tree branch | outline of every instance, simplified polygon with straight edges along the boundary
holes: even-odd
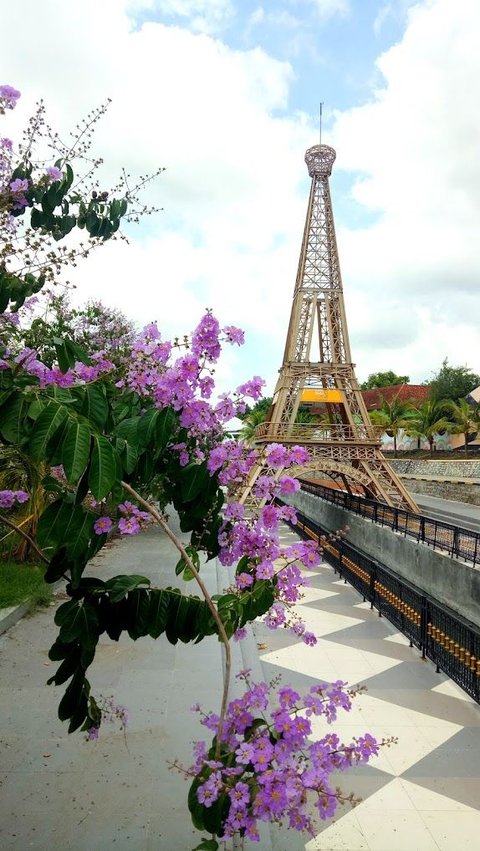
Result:
[[[217,626],[219,637],[225,647],[225,670],[224,683],[218,729],[216,749],[216,759],[219,755],[227,706],[231,672],[231,653],[230,644],[224,626],[217,609],[206,587],[190,557],[181,542],[167,524],[161,513],[154,508],[149,502],[144,499],[127,483],[122,481],[121,486],[144,507],[169,538],[180,553],[183,559],[193,575],[211,612]]]
[[[50,563],[48,558],[44,555],[35,542],[26,532],[5,517],[4,515],[0,515],[0,522],[4,524],[25,538],[38,555],[47,565]]]

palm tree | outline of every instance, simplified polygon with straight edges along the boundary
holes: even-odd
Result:
[[[403,402],[396,395],[390,403],[383,397],[382,400],[381,408],[370,413],[372,424],[382,426],[389,436],[393,437],[394,443],[394,457],[397,457],[397,437],[399,432],[403,429],[408,429],[409,425],[415,416],[415,409],[411,402]]]
[[[430,455],[433,456],[433,450],[435,435],[450,429],[451,424],[445,417],[449,404],[445,401],[438,401],[428,400],[415,410],[415,416],[407,428],[408,433],[418,437],[420,444],[420,437],[424,436],[428,440],[430,451]]]
[[[23,490],[30,494],[30,499],[15,510],[14,522],[19,526],[31,537],[35,537],[38,521],[45,508],[48,501],[48,496],[43,486],[42,482],[47,472],[47,466],[42,462],[36,463],[14,446],[1,447],[0,456],[0,489]],[[12,539],[11,557],[20,562],[27,561],[31,554],[30,545],[26,539],[9,532],[7,537]]]
[[[262,423],[265,422],[268,414],[268,409],[264,410],[260,408],[257,408],[245,416],[243,420],[243,426],[240,432],[240,437],[242,441],[248,444],[253,443],[255,432],[256,427]]]
[[[474,434],[480,430],[480,411],[478,405],[473,406],[468,403],[466,399],[461,398],[456,402],[448,400],[447,407],[452,420],[450,427],[453,433],[464,435],[464,445],[465,457],[468,457],[468,438],[470,434]]]

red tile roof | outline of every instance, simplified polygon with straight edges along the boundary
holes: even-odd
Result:
[[[426,385],[412,385],[402,384],[362,391],[362,395],[368,411],[378,409],[382,406],[382,399],[384,399],[390,404],[394,398],[398,398],[402,402],[411,402],[417,406],[428,400],[429,392],[429,387]]]

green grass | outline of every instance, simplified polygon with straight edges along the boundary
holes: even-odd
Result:
[[[43,580],[44,569],[35,565],[25,564],[19,564],[12,561],[0,561],[0,608],[14,606],[31,599],[33,605],[48,605],[52,596],[51,586],[47,585]]]

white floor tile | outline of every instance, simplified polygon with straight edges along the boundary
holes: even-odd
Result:
[[[467,812],[448,812],[442,811],[422,812],[421,818],[436,842],[440,851],[478,851],[480,844],[480,813],[474,810]]]
[[[431,691],[451,697],[476,705],[474,700],[464,691],[451,680],[447,680],[431,689]]]
[[[457,812],[464,812],[475,813],[480,819],[480,812],[452,798],[446,796],[407,780],[401,779],[400,781],[405,791],[411,799],[415,807],[420,813],[429,812],[442,812],[451,814],[451,818],[456,818]],[[480,804],[480,780],[479,782],[479,806]],[[479,836],[480,834],[480,824],[479,826]]]

